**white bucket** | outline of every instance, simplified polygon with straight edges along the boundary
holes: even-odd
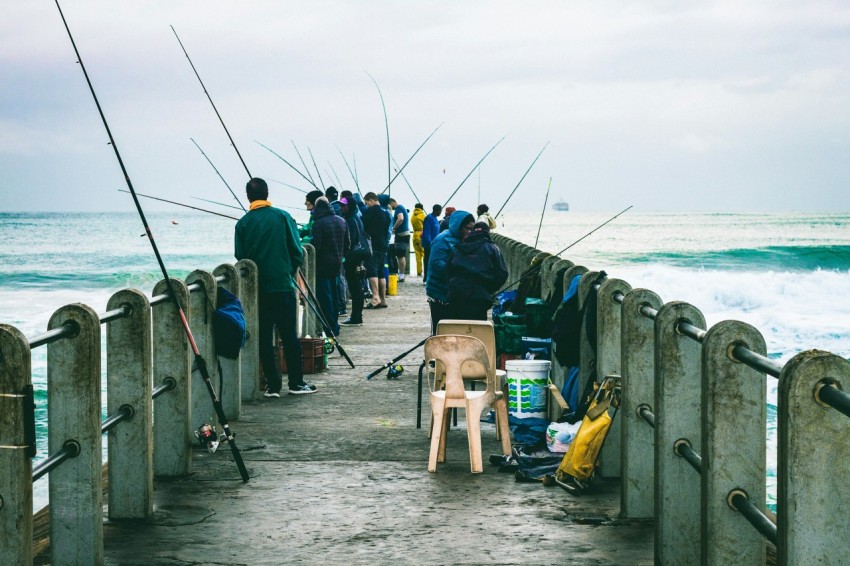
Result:
[[[507,360],[505,366],[507,375],[506,379],[508,387],[508,405],[509,413],[517,418],[545,418],[548,387],[548,380],[551,363],[549,360]]]

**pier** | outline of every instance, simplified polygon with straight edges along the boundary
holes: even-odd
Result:
[[[157,310],[164,301],[126,290],[100,316],[89,307],[70,305],[56,312],[47,335],[29,341],[7,326],[1,329],[3,402],[16,410],[3,410],[2,469],[11,471],[0,488],[3,563],[182,564],[342,563],[645,564],[763,564],[767,550],[775,542],[779,564],[847,563],[842,514],[850,501],[845,479],[850,458],[850,363],[827,352],[803,352],[782,367],[769,360],[759,330],[729,320],[707,329],[697,307],[679,302],[664,303],[656,294],[613,278],[598,282],[599,273],[495,235],[514,280],[538,265],[541,297],[549,295],[557,282],[581,275],[580,297],[597,292],[598,339],[595,356],[583,342],[582,376],[623,375],[623,403],[601,458],[602,479],[587,496],[575,497],[555,487],[521,483],[485,463],[484,474],[471,474],[463,416],[449,436],[447,461],[429,474],[427,426],[416,428],[417,375],[421,349],[401,361],[406,370],[398,380],[364,376],[427,336],[429,316],[421,281],[415,277],[402,284],[387,310],[366,311],[364,326],[344,329],[339,339],[357,366],[352,370],[335,351],[328,356],[329,371],[305,377],[320,387],[315,395],[266,400],[260,396],[255,357],[249,343],[239,362],[221,366],[224,376],[241,375],[239,388],[225,385],[222,398],[252,479],[243,484],[225,446],[213,455],[193,444],[191,434],[210,412],[200,379],[192,376],[185,344],[165,337],[170,321]],[[44,553],[31,557],[32,526],[27,526],[27,485],[32,483],[26,401],[29,348],[49,344],[48,380],[68,378],[92,410],[64,431],[50,416],[51,454],[68,452],[51,481],[51,545]],[[205,337],[204,317],[214,285],[227,285],[241,297],[250,317],[256,274],[245,264],[196,273],[180,284],[195,333]],[[765,379],[780,378],[779,500],[776,521],[765,511]],[[127,368],[136,368],[137,387],[109,396],[110,424],[108,497],[101,502],[99,328],[107,327],[107,380],[127,386]],[[499,452],[494,425],[481,424],[484,454]],[[135,318],[135,328],[153,328],[153,334],[133,336],[123,321]],[[315,336],[315,321],[307,314],[302,331]],[[215,358],[210,339],[204,341],[205,357]],[[564,370],[554,363],[553,379],[558,385]],[[161,411],[162,401],[178,404]],[[145,343],[155,356],[148,363]]]

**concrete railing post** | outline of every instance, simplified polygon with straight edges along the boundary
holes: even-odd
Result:
[[[596,373],[597,366],[596,353],[587,336],[586,314],[581,320],[580,339],[579,338],[580,350],[579,395],[581,395],[590,380],[594,380],[600,382],[604,376]],[[583,276],[579,284],[578,292],[579,308],[580,313],[584,307],[591,289],[591,287],[598,274],[596,271],[587,271]]]
[[[622,306],[613,297],[618,293],[625,295],[631,291],[631,285],[621,279],[611,278],[603,281],[599,288],[597,306],[597,368],[599,380],[611,374],[621,375],[624,383],[629,377],[621,372],[622,336]],[[622,419],[616,417],[612,422],[600,455],[600,471],[604,477],[621,477],[621,443]]]
[[[810,350],[797,355],[784,366],[779,378],[778,421],[778,538],[777,553],[779,566],[810,564],[850,564],[850,548],[845,539],[847,528],[846,515],[850,505],[850,489],[847,482],[846,463],[850,461],[850,418],[820,400],[821,388],[830,384],[846,392],[850,392],[850,362],[829,352]]]
[[[189,310],[191,314],[191,329],[196,343],[202,357],[206,360],[210,380],[214,390],[219,391],[219,375],[215,354],[213,328],[213,313],[216,302],[216,283],[211,273],[200,270],[195,270],[187,276],[186,281],[187,286],[197,283],[201,284],[201,289],[189,295]],[[192,409],[191,431],[197,430],[202,424],[216,424],[217,416],[207,388],[198,369],[193,366],[192,375],[191,403]]]
[[[31,355],[27,339],[16,327],[0,323],[0,471],[0,542],[0,564],[32,564],[33,508],[32,485],[32,452],[35,446],[29,446],[26,436],[28,413],[25,406],[29,401],[27,390],[31,385]]]
[[[653,517],[654,501],[654,430],[637,412],[638,405],[645,404],[654,412],[655,369],[655,344],[654,321],[639,312],[644,305],[658,311],[663,303],[658,295],[646,289],[634,289],[625,296],[622,307],[622,341],[621,364],[623,373],[621,406],[619,412],[622,429],[621,459],[622,463],[621,504],[621,516],[626,519],[649,518]]]
[[[259,328],[258,317],[259,313],[258,300],[258,268],[253,261],[245,259],[236,263],[236,267],[240,275],[239,297],[244,311],[246,326],[246,341],[240,356],[241,372],[241,397],[243,401],[256,399],[259,395],[260,378],[259,363]]]
[[[107,310],[122,308],[130,310],[128,316],[107,323],[107,415],[115,415],[126,405],[134,412],[131,418],[123,421],[108,432],[109,488],[108,508],[110,519],[146,518],[152,514],[153,480],[152,395],[152,350],[150,305],[146,296],[138,290],[130,289],[116,292],[107,303]]]
[[[724,321],[715,325],[706,333],[702,349],[701,536],[702,565],[724,566],[730,564],[765,564],[765,538],[739,513],[727,503],[730,493],[737,489],[743,490],[757,509],[764,509],[766,493],[766,375],[732,358],[731,351],[738,344],[765,357],[766,347],[762,335],[752,326],[736,321]]]
[[[192,457],[191,446],[195,439],[192,427],[192,410],[191,401],[192,393],[191,352],[187,338],[173,301],[169,299],[152,307],[153,349],[154,368],[153,385],[159,387],[168,376],[175,379],[177,387],[154,400],[154,472],[156,476],[169,477],[186,475],[190,472]],[[181,280],[172,278],[171,283],[178,301],[182,305],[187,321],[191,324],[191,313],[188,308],[189,296],[186,284]],[[154,286],[153,296],[165,294],[168,290],[164,279]],[[205,388],[200,382],[196,387]]]
[[[700,474],[674,452],[674,444],[681,439],[687,440],[696,451],[701,444],[701,344],[679,333],[676,328],[680,322],[687,322],[699,328],[705,328],[704,316],[695,306],[682,302],[670,302],[659,308],[655,324],[655,442],[655,563],[682,565],[699,564],[700,528]]]
[[[221,372],[221,387],[218,393],[225,414],[230,421],[237,421],[241,414],[241,365],[240,361],[241,351],[238,359],[230,359],[217,356],[218,368]],[[213,275],[217,277],[224,275],[225,279],[219,285],[236,296],[240,297],[240,284],[241,280],[237,268],[231,264],[221,264],[214,269]]]
[[[68,443],[80,452],[77,457],[67,460],[49,474],[49,498],[52,511],[50,525],[51,563],[58,566],[83,564],[98,565],[103,563],[102,472],[101,411],[101,355],[100,324],[98,316],[89,306],[74,303],[58,309],[50,319],[48,329],[52,330],[68,325],[74,328],[74,335],[49,344],[47,351],[48,403],[48,436],[49,454],[56,454]]]

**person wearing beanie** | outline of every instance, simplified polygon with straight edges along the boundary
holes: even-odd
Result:
[[[412,212],[410,219],[411,226],[413,234],[412,242],[415,254],[416,270],[418,276],[423,276],[423,269],[424,249],[422,245],[422,236],[425,217],[424,207],[422,203],[416,203]]]
[[[508,270],[499,249],[490,239],[489,228],[487,222],[476,222],[469,233],[452,251],[446,267],[448,279],[448,319],[487,320],[487,313],[493,302],[492,297],[505,282],[508,276]]]
[[[427,215],[423,222],[423,229],[421,242],[424,251],[423,266],[423,283],[427,282],[428,272],[428,265],[430,254],[431,245],[440,232],[440,226],[439,217],[442,211],[442,206],[436,203],[432,208],[432,212]]]
[[[409,214],[405,207],[398,203],[394,198],[390,198],[388,204],[393,214],[393,223],[392,227],[394,238],[393,252],[397,262],[398,283],[404,282],[407,269],[407,256],[409,255],[410,237],[410,231]]]
[[[449,219],[452,214],[456,211],[456,207],[446,207],[444,210],[444,217],[440,224],[440,232],[443,232],[449,228]]]
[[[312,239],[312,233],[314,218],[313,210],[317,199],[323,196],[322,190],[314,190],[307,193],[305,197],[305,207],[310,213],[308,222],[304,225],[303,232],[301,235],[301,243],[304,244],[311,243]]]

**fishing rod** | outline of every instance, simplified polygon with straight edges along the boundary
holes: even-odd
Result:
[[[309,192],[305,190],[293,185],[277,180],[268,178],[267,180],[272,182],[277,183],[282,185],[296,190],[304,194],[308,193]]]
[[[178,35],[174,27],[170,26],[191,67],[194,72],[218,118],[228,137],[242,164],[248,174],[249,178],[252,176],[234,141],[214,103],[188,53]]]
[[[382,190],[380,194],[382,194],[388,190],[392,181],[393,181],[402,173],[405,168],[421,149],[442,126],[444,123],[443,121],[438,127],[433,130],[420,145],[402,166],[398,171],[395,176],[393,176],[388,185]],[[356,159],[354,163],[355,167],[354,174],[356,175],[357,171],[356,166]]]
[[[135,196],[142,197],[172,204],[215,215],[239,221],[239,218],[232,216],[201,208],[153,196],[141,193],[128,191],[119,188],[119,192],[129,193]]]
[[[193,138],[189,138],[192,142],[197,148],[208,162],[225,185],[229,191],[234,197],[238,201],[234,192],[230,186],[213,163],[210,159],[202,149]],[[242,208],[243,212],[245,210],[243,206]]]
[[[354,182],[358,192],[362,196],[358,180],[355,174],[348,162],[345,156],[339,147],[340,146],[336,146],[336,147],[346,166]]]
[[[409,181],[403,173],[401,173],[401,175],[403,179],[412,193],[417,202],[421,202],[418,196],[415,192]],[[393,158],[393,162],[398,168],[398,165],[395,159],[396,158]]]
[[[384,98],[377,82],[373,76],[367,72],[366,73],[375,85],[378,91],[382,106],[384,117],[386,135],[387,145],[387,159],[388,183],[386,189],[391,197],[391,184],[394,178],[392,177],[391,166],[390,139],[388,124],[388,118]]]
[[[431,337],[429,336],[408,350],[397,356],[376,370],[366,376],[366,380],[371,380],[373,377],[385,369],[389,368],[397,362],[418,348],[424,345],[424,343]]]
[[[632,208],[633,208],[633,204],[629,206],[593,229],[558,252],[553,257],[557,257],[595,232]],[[504,286],[501,290],[493,294],[494,297],[504,291],[528,277],[534,275],[536,271],[540,269],[543,263],[540,263],[528,269],[525,274],[518,279],[509,284]]]
[[[324,183],[318,167],[315,160],[311,150],[308,146],[308,152],[311,158],[311,160],[316,171],[320,182],[321,183],[323,192],[327,189],[326,185]]]
[[[310,178],[312,184],[318,190],[318,186],[316,186],[309,168],[303,158],[293,139],[291,143],[295,151],[298,156],[301,163]]]
[[[445,209],[448,203],[460,189],[466,181],[472,174],[480,165],[493,150],[504,140],[506,136],[504,136],[492,146],[476,164],[464,178],[455,190],[449,197],[446,201],[442,206],[443,209]]]
[[[179,316],[183,328],[194,355],[195,364],[203,379],[211,398],[216,413],[223,430],[219,442],[227,442],[230,446],[233,457],[243,482],[248,482],[249,474],[235,441],[235,436],[230,428],[220,400],[217,395],[211,381],[206,361],[201,354],[190,328],[186,317],[178,300],[168,273],[125,166],[84,64],[58,0],[55,0],[56,5],[86,80],[119,165],[149,240],[163,276],[170,296]]]
[[[550,142],[547,142],[534,159],[531,164],[522,176],[519,181],[502,206],[499,210],[494,216],[494,220],[498,218],[498,216],[502,211],[508,203],[527,175],[533,167],[539,158],[548,146]]]
[[[307,176],[279,154],[267,146],[258,141],[255,140],[255,144],[256,143],[270,152],[281,160],[293,170],[297,173],[306,181],[316,189],[318,190],[319,188],[312,179]],[[307,172],[309,173],[309,169]]]
[[[236,206],[227,204],[220,202],[200,197],[190,197],[192,198],[206,202],[229,208],[238,210],[242,210],[241,208]]]
[[[547,188],[547,191],[545,197],[539,225],[537,235],[535,241],[534,247],[536,250],[539,239],[540,232],[542,227],[542,224],[545,213],[552,182],[552,177],[550,177]]]

